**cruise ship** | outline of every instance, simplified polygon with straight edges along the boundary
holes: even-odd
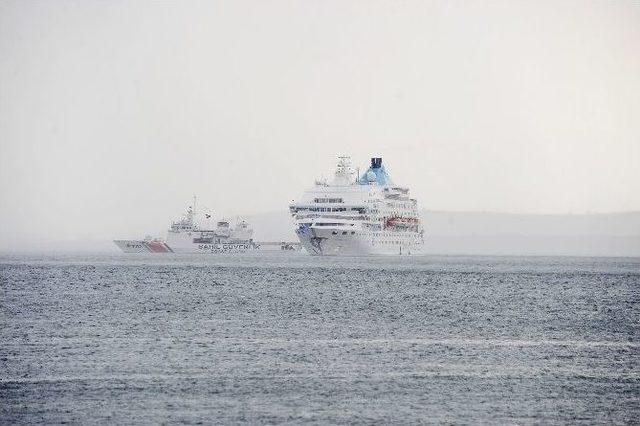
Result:
[[[180,220],[172,222],[167,232],[166,240],[147,238],[143,240],[114,240],[115,244],[126,253],[163,253],[167,252],[184,253],[235,253],[258,249],[259,245],[252,240],[253,230],[245,221],[240,221],[233,227],[228,220],[221,220],[216,223],[215,227],[209,224],[211,218],[209,214],[205,214],[204,226],[199,225],[196,221],[196,200],[194,196],[193,204],[187,210],[185,215]]]
[[[339,157],[337,166],[332,182],[317,181],[313,187],[305,192],[301,198],[290,205],[290,212],[295,223],[296,233],[303,247],[312,255],[411,255],[420,253],[424,244],[424,232],[419,215],[416,199],[410,197],[408,188],[394,184],[382,163],[382,158],[372,158],[369,168],[361,175],[353,171],[349,157]]]

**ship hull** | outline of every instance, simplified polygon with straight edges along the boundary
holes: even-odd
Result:
[[[162,253],[171,252],[171,250],[164,242],[160,241],[134,240],[114,240],[114,243],[125,253]]]
[[[123,252],[128,253],[147,253],[150,252],[142,240],[114,240],[114,242]]]
[[[167,236],[167,244],[175,253],[241,253],[256,249],[257,247],[252,240],[238,239],[227,236],[214,234],[209,231],[183,232],[172,232],[170,231]]]
[[[264,243],[256,243],[252,241],[241,242],[201,243],[182,242],[181,244],[171,246],[164,242],[160,241],[132,240],[114,240],[114,243],[125,253],[175,253],[198,254],[230,254],[252,252],[276,251],[291,252],[300,250],[300,246],[295,243],[287,242],[278,243],[274,242]]]
[[[257,249],[256,245],[251,242],[247,242],[245,243],[223,243],[201,244],[197,244],[181,245],[176,247],[172,247],[173,251],[177,253],[181,253],[224,254],[244,253]]]
[[[297,234],[301,244],[309,254],[317,256],[339,256],[414,255],[421,254],[423,246],[423,238],[421,234],[413,232],[383,232],[361,231],[345,231],[341,229],[333,229],[309,227],[305,229],[298,229]]]

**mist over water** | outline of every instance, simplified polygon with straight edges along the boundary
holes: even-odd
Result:
[[[1,0],[0,5],[0,423],[154,424],[165,423],[299,423],[616,424],[637,423],[640,416],[640,15],[639,1],[343,1],[48,1]],[[407,188],[421,210],[427,256],[386,258],[318,258],[299,253],[257,253],[234,256],[122,255],[112,241],[166,236],[166,230],[197,194],[199,211],[218,219],[248,219],[256,242],[296,241],[289,205],[318,179],[331,179],[337,156],[346,155],[363,172],[371,157],[380,158],[394,183]]]
[[[313,422],[348,423],[356,422],[559,423],[628,423],[638,419],[640,386],[640,260],[627,258],[423,257],[401,258],[323,258],[276,253],[265,256],[93,256],[1,257],[0,264],[3,321],[0,360],[0,414],[8,422],[204,422],[229,423]]]
[[[39,248],[48,240],[54,248],[67,241],[107,241],[117,238],[137,238],[164,231],[170,220],[181,214],[194,193],[218,218],[282,211],[318,178],[332,176],[337,155],[351,155],[355,167],[366,168],[370,157],[381,157],[394,182],[410,188],[420,207],[432,211],[537,213],[548,214],[628,212],[640,210],[640,25],[640,8],[637,1],[487,2],[417,1],[328,1],[308,3],[284,0],[239,2],[73,1],[38,2],[3,0],[0,11],[0,252]]]

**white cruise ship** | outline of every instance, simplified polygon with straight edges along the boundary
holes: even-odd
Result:
[[[418,211],[416,199],[410,198],[408,188],[395,185],[382,164],[382,158],[372,158],[370,167],[363,175],[357,176],[353,171],[349,157],[340,157],[332,182],[317,181],[299,200],[290,205],[290,212],[295,222],[297,235],[304,248],[312,255],[407,255],[420,253],[424,243],[424,233]]]

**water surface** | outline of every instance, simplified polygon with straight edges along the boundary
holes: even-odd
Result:
[[[640,417],[640,259],[627,258],[499,257],[325,258],[276,253],[267,255],[219,256],[137,255],[53,256],[5,256],[0,258],[1,311],[0,382],[0,417],[4,423],[42,422],[195,423],[279,422],[354,423],[405,423],[428,422],[495,423],[634,423]]]

